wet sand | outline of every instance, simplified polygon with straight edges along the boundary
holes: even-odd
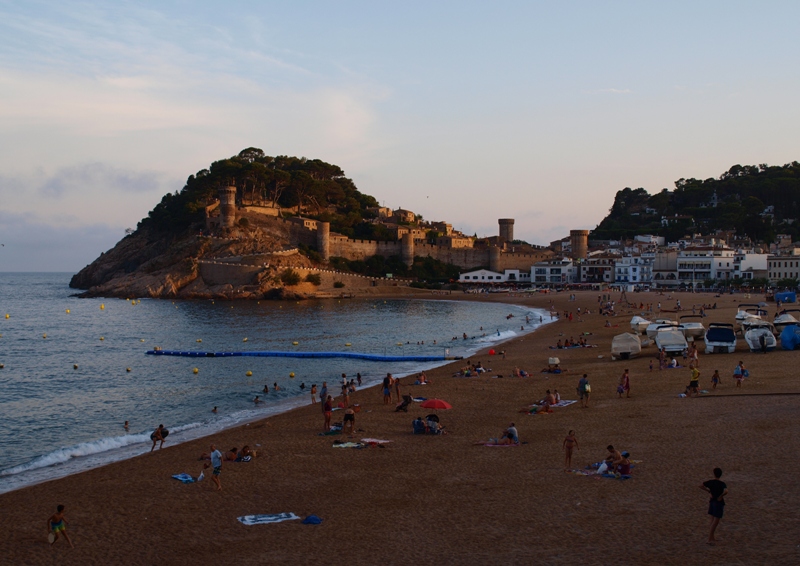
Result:
[[[634,361],[610,361],[610,338],[630,329],[629,319],[640,311],[622,308],[612,322],[619,328],[604,328],[605,318],[596,314],[598,293],[583,292],[574,303],[564,294],[527,297],[450,295],[431,298],[509,302],[547,308],[552,300],[559,311],[590,308],[594,313],[572,322],[562,320],[502,345],[508,357],[481,355],[474,358],[493,370],[477,378],[451,378],[460,362],[427,373],[433,385],[403,388],[417,396],[445,398],[455,408],[438,413],[450,434],[436,437],[411,435],[411,421],[430,412],[414,405],[406,415],[384,405],[377,387],[356,392],[350,400],[361,405],[354,440],[368,437],[392,440],[385,448],[334,449],[331,442],[344,436],[318,436],[324,420],[318,404],[197,440],[84,473],[0,495],[0,556],[9,564],[194,564],[201,560],[219,564],[275,564],[313,562],[321,564],[530,564],[640,563],[645,564],[787,564],[800,562],[800,499],[796,459],[800,443],[795,432],[800,414],[800,352],[749,353],[741,338],[735,355],[700,355],[701,387],[710,390],[712,369],[720,369],[723,385],[711,394],[689,399],[678,398],[689,380],[689,369],[647,370],[656,353],[652,346]],[[561,444],[569,428],[575,430],[580,446],[572,465],[581,468],[604,457],[609,442],[639,461],[628,481],[574,475],[564,471]],[[221,477],[223,492],[214,492],[211,480],[185,486],[169,477],[182,471],[196,475],[203,465],[197,458],[213,442],[221,449],[261,444],[259,457],[248,463],[225,463]],[[737,303],[757,301],[758,297],[677,294],[672,300],[651,293],[630,294],[629,299],[672,307],[678,297],[686,310],[693,303],[718,303],[704,322],[732,322]],[[730,492],[716,547],[707,546],[707,494],[698,488],[719,465]],[[556,387],[564,399],[576,399],[576,385],[583,372],[589,374],[593,392],[589,409],[576,404],[531,417],[517,411]],[[235,517],[248,514],[284,512],[317,515],[325,520],[318,527],[291,521],[271,525],[243,526]],[[59,502],[65,504],[74,550],[63,541],[49,547],[45,522]],[[472,441],[494,437],[514,421],[525,444],[512,448],[475,447]],[[553,351],[547,347],[584,331],[594,348]],[[631,372],[631,399],[617,399],[616,384],[626,366]],[[735,389],[731,373],[740,358],[751,372],[742,389]],[[557,376],[538,373],[555,354],[569,372]],[[532,373],[530,378],[509,378],[515,365]],[[338,373],[332,361],[330,385]]]

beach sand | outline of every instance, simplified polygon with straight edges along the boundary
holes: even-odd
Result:
[[[80,474],[0,495],[0,555],[4,564],[266,564],[313,563],[324,564],[593,564],[787,564],[800,562],[800,498],[796,457],[800,450],[796,429],[800,410],[799,352],[749,353],[742,339],[735,355],[700,355],[701,387],[710,390],[712,369],[719,369],[724,379],[716,393],[689,399],[678,397],[690,380],[687,369],[647,371],[656,348],[646,348],[641,357],[628,361],[610,361],[611,336],[628,330],[633,309],[622,308],[612,321],[619,328],[604,328],[605,318],[596,314],[598,293],[579,292],[574,303],[564,293],[529,297],[452,295],[438,298],[507,302],[547,308],[553,300],[558,311],[591,308],[583,322],[562,320],[502,345],[508,357],[480,355],[471,359],[493,369],[479,378],[451,378],[460,362],[427,373],[433,385],[406,387],[415,396],[446,398],[454,409],[438,412],[450,435],[432,437],[411,435],[411,420],[431,412],[413,405],[407,415],[384,405],[378,387],[359,391],[350,400],[361,405],[356,436],[392,440],[385,448],[333,449],[332,442],[346,437],[318,436],[324,421],[318,404],[197,440]],[[627,481],[575,475],[564,471],[561,444],[568,430],[575,429],[580,445],[572,466],[582,468],[605,457],[607,443],[629,452],[638,463]],[[216,493],[210,480],[184,486],[169,476],[183,471],[197,476],[203,464],[197,458],[212,442],[222,449],[261,444],[259,457],[249,463],[225,463],[221,477],[223,491]],[[650,293],[630,294],[630,300],[672,307],[679,297],[685,309],[693,303],[718,303],[705,322],[731,322],[742,297],[680,294],[671,299]],[[707,494],[698,488],[719,465],[730,493],[714,547],[707,546]],[[576,404],[531,417],[517,411],[556,387],[564,399],[575,399],[577,381],[584,371],[589,374],[593,392],[589,409]],[[325,520],[318,527],[294,521],[247,527],[235,520],[240,515],[282,512],[317,515]],[[60,502],[67,506],[68,531],[76,547],[47,544],[46,520]],[[525,444],[512,448],[473,446],[473,441],[497,436],[514,421]],[[595,348],[552,351],[547,347],[584,331]],[[631,368],[632,398],[618,400],[615,387],[624,368]],[[740,358],[751,372],[742,389],[735,389],[731,373]],[[568,373],[557,376],[538,373],[555,354]],[[509,378],[515,365],[532,373],[530,378]],[[333,360],[329,385],[339,372]]]

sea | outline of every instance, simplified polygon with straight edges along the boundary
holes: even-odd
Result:
[[[355,352],[393,356],[473,356],[477,351],[534,330],[549,319],[544,311],[508,303],[453,301],[442,295],[434,300],[334,299],[299,301],[175,301],[159,299],[78,298],[69,286],[70,273],[0,273],[0,440],[0,493],[139,455],[151,449],[150,433],[161,423],[169,430],[168,445],[180,443],[310,403],[310,386],[327,381],[331,391],[337,392],[342,372],[352,379],[360,372],[364,388],[379,383],[388,372],[401,377],[450,362],[389,362],[342,359],[247,357],[190,358],[146,355],[147,350],[225,351]],[[256,395],[264,402],[255,405]]]

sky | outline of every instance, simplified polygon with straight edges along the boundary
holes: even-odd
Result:
[[[515,237],[539,245],[567,235],[570,229],[593,229],[610,209],[616,191],[628,187],[657,192],[681,178],[715,178],[735,164],[784,164],[800,159],[800,74],[796,72],[800,35],[796,31],[800,2],[469,2],[263,2],[142,1],[134,2],[0,1],[0,259],[0,271],[78,271],[112,246],[169,192],[180,190],[188,176],[248,147],[259,147],[268,155],[304,156],[338,164],[360,189],[387,206],[408,208],[430,220],[446,220],[467,234],[496,235],[498,218],[515,218]]]

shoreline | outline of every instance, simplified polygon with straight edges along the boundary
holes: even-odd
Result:
[[[126,437],[140,436],[144,437],[107,450],[70,458],[63,462],[30,468],[14,473],[0,473],[0,495],[58,480],[149,454],[150,441],[147,433],[134,433],[99,439],[62,447],[52,452],[37,457],[4,472],[18,468],[26,468],[37,461],[57,453],[68,452],[102,442],[123,442]],[[270,419],[307,405],[308,393],[301,393],[294,397],[282,399],[264,408],[264,412],[217,424],[210,421],[173,425],[167,446],[176,446]],[[467,362],[468,355],[460,359],[443,359],[439,361],[419,361],[421,369],[400,372],[393,375],[400,378],[424,371]],[[498,346],[516,338],[527,335],[552,322],[543,317],[545,322],[535,324],[534,328],[498,341],[481,340],[492,336],[471,337],[483,343],[474,345],[473,350],[477,351]],[[385,295],[385,298],[404,300],[425,300],[446,301],[451,299],[437,296],[426,299],[401,293],[397,296]],[[374,381],[367,381],[358,391],[374,388],[381,383],[377,377]],[[524,309],[530,306],[503,301],[502,304]],[[332,299],[314,299],[322,302]],[[13,487],[7,488],[12,483]]]
[[[451,378],[453,363],[426,372],[432,381],[425,396],[447,399],[454,409],[438,413],[450,435],[435,437],[411,435],[411,419],[427,413],[415,406],[407,413],[395,413],[373,388],[358,390],[350,399],[362,407],[355,424],[361,436],[391,440],[384,449],[332,449],[333,437],[318,436],[323,424],[319,406],[307,406],[149,454],[0,495],[6,533],[0,549],[11,563],[50,564],[56,555],[65,562],[192,564],[200,556],[224,563],[339,562],[343,553],[352,564],[425,562],[526,564],[534,555],[543,563],[586,563],[623,551],[626,561],[644,563],[792,563],[797,556],[792,534],[800,523],[800,494],[784,490],[800,440],[783,432],[796,425],[797,397],[792,395],[739,396],[729,375],[740,358],[752,373],[740,393],[800,392],[800,380],[790,368],[800,352],[749,353],[740,342],[737,354],[700,356],[701,383],[706,388],[712,369],[721,369],[723,383],[714,394],[729,397],[725,402],[705,403],[677,397],[688,381],[688,370],[648,371],[653,349],[627,362],[610,362],[610,337],[630,329],[627,308],[605,329],[605,318],[595,314],[570,322],[563,320],[503,343],[508,359],[492,358],[493,372],[508,375],[515,365],[532,373],[528,379]],[[576,469],[603,458],[607,443],[630,451],[637,463],[631,480],[623,482],[564,473],[561,442],[568,429],[575,429],[581,446],[572,459]],[[261,444],[262,453],[250,463],[223,465],[221,493],[214,492],[209,481],[184,486],[170,477],[173,473],[199,473],[198,455],[211,441],[221,447]],[[731,493],[716,548],[705,545],[707,497],[696,488],[716,465],[722,467]],[[588,410],[576,405],[555,409],[552,414],[529,416],[516,412],[554,387],[570,400],[580,374],[590,374],[593,395]],[[62,545],[48,548],[42,525],[56,503],[65,503],[74,550]],[[296,521],[248,528],[235,520],[244,514],[282,512],[323,517],[322,526],[308,527]],[[557,351],[566,375],[539,374],[557,339],[587,332],[595,348]],[[552,300],[558,312],[596,306],[597,293],[577,292],[578,300],[570,303],[568,293],[513,300],[545,311]],[[720,303],[705,322],[729,322],[735,312],[738,296],[713,299],[711,295],[675,295],[683,301]],[[525,444],[512,450],[497,450],[471,444],[496,435],[514,421]],[[621,371],[631,368],[632,397],[618,399],[615,390]],[[642,292],[629,298],[654,303],[668,299]],[[755,466],[746,455],[769,454]],[[483,299],[508,303],[509,296]],[[488,359],[482,349],[474,359]],[[389,535],[389,545],[375,545]],[[430,529],[432,512],[438,527]]]

